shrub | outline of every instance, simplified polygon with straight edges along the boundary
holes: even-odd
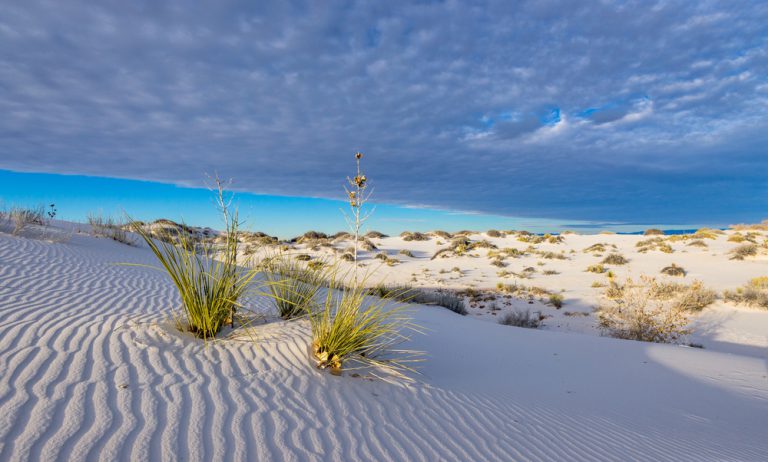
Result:
[[[306,254],[297,254],[295,257],[296,260],[303,261],[308,261],[312,259],[312,258],[310,255]]]
[[[374,258],[377,259],[386,261],[388,258],[387,254],[383,252],[381,253],[376,254]]]
[[[606,251],[606,248],[607,244],[601,243],[596,243],[584,249],[583,250],[584,253],[602,253]]]
[[[429,233],[427,233],[439,237],[448,240],[446,239],[450,239],[454,236],[452,234],[441,230],[436,230]]]
[[[549,297],[549,303],[558,309],[562,308],[564,299],[562,295],[558,294],[550,294]]]
[[[284,255],[280,255],[270,259],[264,269],[265,278],[268,282],[268,288],[277,309],[279,316],[284,319],[290,319],[301,316],[309,312],[321,287],[325,284],[326,278],[320,269],[311,268],[307,265]]]
[[[696,240],[694,240],[687,244],[687,246],[692,246],[703,247],[705,248],[709,246],[702,240],[698,239]]]
[[[181,329],[185,329],[206,340],[214,337],[227,321],[234,325],[236,311],[239,304],[256,272],[239,270],[237,264],[238,228],[237,211],[231,217],[226,208],[222,184],[217,180],[219,187],[219,204],[224,216],[226,228],[224,248],[213,248],[209,243],[200,254],[196,252],[186,243],[186,235],[182,233],[180,245],[164,241],[156,241],[142,226],[134,225],[133,229],[147,244],[171,279],[179,294],[182,301],[182,312],[187,325],[176,322]]]
[[[418,232],[409,232],[407,231],[400,234],[401,238],[405,241],[426,241],[430,239],[429,235]]]
[[[646,236],[653,235],[664,235],[664,232],[661,230],[652,228],[650,229],[645,230],[643,234]]]
[[[412,370],[407,364],[418,359],[418,352],[395,350],[395,346],[408,338],[404,332],[419,330],[404,310],[404,305],[398,305],[389,308],[385,307],[389,299],[373,299],[361,285],[355,287],[336,290],[337,286],[333,281],[322,305],[311,310],[309,316],[312,335],[311,352],[319,368],[329,367],[333,370],[340,370],[344,363],[353,360],[382,370],[391,375],[406,378],[404,372]]]
[[[631,279],[627,279],[621,290],[620,295],[609,303],[600,306],[597,313],[600,327],[613,337],[652,342],[672,342],[689,333],[685,328],[688,322],[685,308],[675,303],[666,303],[662,301],[654,301],[651,296],[651,279],[643,278],[637,286]]]
[[[351,253],[343,253],[340,258],[344,261],[350,262],[354,262],[354,255]]]
[[[602,260],[602,264],[615,265],[623,265],[629,262],[623,255],[616,253],[611,253]]]
[[[415,258],[414,254],[409,250],[405,249],[401,249],[398,253],[407,257],[414,258]]]
[[[679,297],[675,301],[678,309],[694,312],[699,312],[714,302],[718,295],[713,291],[704,287],[702,281],[694,281],[691,285],[686,287]]]
[[[684,277],[687,273],[685,269],[676,265],[676,264],[672,263],[671,265],[663,268],[660,272],[667,275],[672,276],[682,276]]]
[[[725,300],[737,303],[742,303],[750,306],[754,306],[768,309],[768,277],[763,277],[753,278],[748,284],[743,287],[738,288],[734,291],[725,291],[724,296]]]
[[[497,230],[493,229],[487,231],[486,234],[488,237],[497,238],[505,237],[505,235],[501,232]]]
[[[491,265],[498,267],[506,267],[507,265],[503,260],[499,258],[496,258],[491,261]]]
[[[366,233],[364,237],[371,239],[378,238],[384,238],[388,237],[387,235],[377,231],[371,231],[367,233]]]
[[[591,265],[587,267],[586,272],[590,272],[600,274],[604,273],[607,271],[603,264],[594,264],[596,265]]]
[[[546,270],[541,274],[546,275],[557,275],[561,273],[555,270]]]
[[[730,259],[733,260],[743,260],[748,257],[756,256],[758,252],[758,245],[751,243],[747,244],[742,244],[731,250],[730,254],[732,255]]]
[[[500,318],[499,323],[503,325],[527,328],[538,328],[543,325],[542,321],[546,318],[539,313],[531,314],[529,310],[524,311],[510,311]]]

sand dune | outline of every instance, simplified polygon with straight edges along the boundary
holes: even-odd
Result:
[[[0,460],[691,460],[768,460],[768,362],[758,357],[568,333],[511,328],[458,315],[436,307],[417,307],[415,317],[428,333],[413,339],[408,346],[428,353],[415,382],[399,384],[348,376],[338,378],[309,367],[306,355],[308,326],[301,322],[274,322],[254,327],[256,343],[239,334],[207,346],[174,330],[167,313],[179,300],[163,273],[140,267],[119,266],[119,262],[155,264],[147,250],[78,234],[64,244],[0,235]],[[267,300],[253,300],[255,307],[268,308]]]

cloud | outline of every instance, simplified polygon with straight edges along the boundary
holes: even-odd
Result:
[[[301,4],[285,2],[205,2],[191,6],[184,2],[28,2],[0,4],[0,168],[124,177],[198,186],[212,170],[235,178],[237,187],[254,192],[338,198],[354,152],[363,149],[379,201],[518,215],[613,221],[648,220],[758,219],[767,207],[768,127],[768,7],[760,2],[605,2],[585,4],[551,1],[466,3],[462,2],[331,2]]]

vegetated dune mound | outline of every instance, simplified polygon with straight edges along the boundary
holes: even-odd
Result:
[[[768,398],[764,359],[582,335],[521,329],[479,321],[432,306],[415,307],[414,318],[427,332],[403,346],[427,352],[427,357],[413,383],[391,383],[362,376],[335,377],[309,366],[306,347],[309,336],[306,322],[273,322],[254,326],[253,337],[235,329],[224,339],[208,345],[175,330],[167,314],[180,300],[162,271],[116,263],[156,264],[146,248],[80,235],[58,244],[0,234],[0,460],[661,460],[766,460],[768,449],[765,426]],[[248,308],[264,312],[272,307],[267,299],[251,299]]]

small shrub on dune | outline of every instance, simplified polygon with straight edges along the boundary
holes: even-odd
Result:
[[[622,287],[620,296],[600,306],[597,312],[600,327],[610,335],[614,337],[641,341],[666,343],[675,341],[690,332],[685,328],[688,323],[686,308],[674,303],[652,300],[650,288],[652,281],[644,277],[639,284],[635,284],[633,280],[628,279]]]
[[[717,239],[718,235],[722,235],[725,234],[723,231],[714,229],[706,228],[701,228],[694,233],[694,237],[704,239],[713,239],[711,240]]]
[[[629,262],[623,255],[616,253],[612,253],[607,256],[602,260],[602,264],[607,265],[623,265]]]
[[[344,261],[350,262],[354,262],[354,257],[352,253],[343,253],[340,258]]]
[[[313,258],[310,255],[306,254],[297,254],[295,257],[296,260],[303,261],[309,261]]]
[[[401,249],[398,253],[401,255],[403,255],[410,258],[415,258],[414,254],[409,250],[407,249]]]
[[[644,231],[643,235],[647,236],[652,235],[664,235],[664,233],[663,231],[659,229],[652,228]]]
[[[386,261],[388,258],[387,254],[383,252],[381,253],[376,254],[374,258],[377,259]]]
[[[748,257],[752,257],[757,255],[758,251],[758,245],[750,243],[748,244],[742,244],[731,250],[731,255],[730,260],[743,260]]]
[[[604,253],[606,250],[606,246],[609,244],[600,243],[596,243],[584,249],[583,250],[584,253]]]
[[[765,276],[751,279],[748,284],[743,287],[738,288],[734,291],[725,291],[724,296],[725,300],[737,303],[742,303],[751,306],[759,307],[768,309],[768,277]]]
[[[686,287],[675,301],[678,308],[686,311],[695,312],[701,311],[706,307],[713,303],[717,298],[717,294],[712,290],[705,288],[701,281],[694,281],[691,285]]]
[[[400,234],[401,238],[405,241],[426,241],[430,239],[429,235],[418,232],[409,232],[407,231]]]
[[[660,272],[667,275],[672,276],[684,277],[687,273],[685,269],[673,263],[669,266],[663,268]]]
[[[599,274],[605,273],[607,270],[603,264],[594,264],[596,265],[591,265],[587,267],[586,272],[590,272],[594,273]]]
[[[551,305],[558,309],[562,308],[564,300],[562,295],[558,294],[550,294],[548,300]]]
[[[685,245],[690,246],[691,246],[707,248],[709,246],[702,240],[698,239],[692,241]]]
[[[445,231],[440,230],[437,230],[426,233],[429,234],[448,240],[453,238],[452,234]]]
[[[367,233],[366,233],[364,237],[371,239],[385,238],[388,237],[387,235],[377,231],[371,231]]]
[[[487,236],[493,238],[500,238],[505,237],[505,234],[497,230],[493,229],[489,230],[486,233]]]
[[[500,318],[499,323],[503,325],[527,328],[538,328],[542,326],[544,318],[539,312],[531,314],[529,310],[523,311],[519,311],[515,310],[507,313]]]
[[[302,262],[284,255],[280,255],[269,260],[264,269],[265,278],[268,282],[268,288],[280,317],[286,320],[302,316],[309,312],[321,287],[323,287],[326,279],[321,270],[312,268]]]
[[[336,283],[332,283],[321,306],[310,310],[309,316],[312,334],[311,352],[318,368],[329,368],[338,371],[346,364],[354,362],[380,369],[389,374],[406,379],[404,373],[413,369],[408,365],[419,358],[417,352],[396,349],[397,345],[406,340],[408,332],[418,332],[419,328],[411,320],[402,304],[386,307],[392,300],[371,297],[361,285],[355,287],[338,290]]]

